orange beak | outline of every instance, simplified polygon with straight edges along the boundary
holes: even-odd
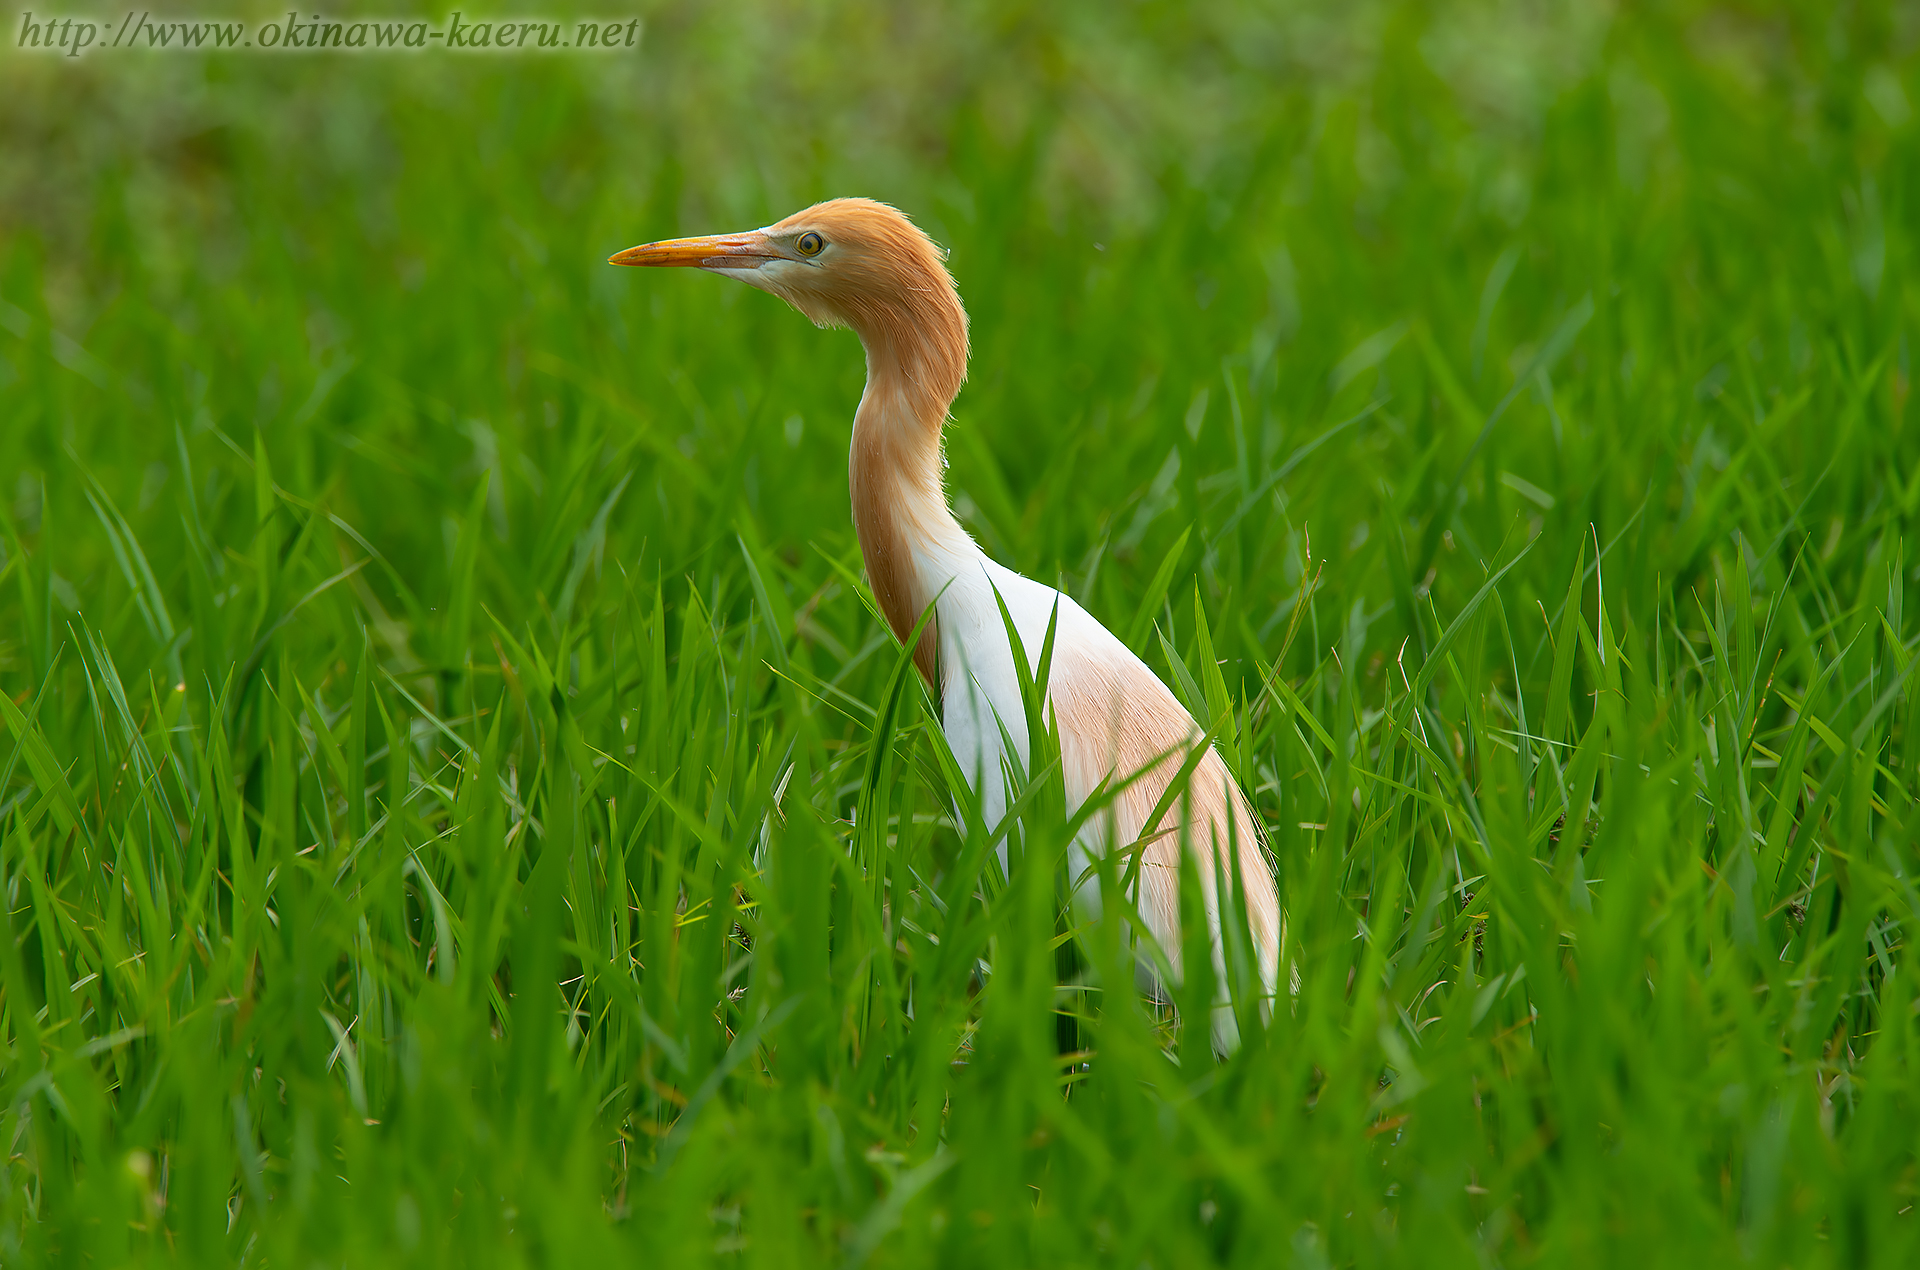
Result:
[[[757,230],[744,233],[666,240],[628,248],[610,257],[608,262],[617,265],[651,267],[668,267],[672,266],[735,270],[759,268],[765,260],[785,258],[786,254],[766,235]]]

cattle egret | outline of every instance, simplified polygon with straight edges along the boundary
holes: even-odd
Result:
[[[1058,618],[1047,696],[1056,723],[1068,808],[1077,808],[1106,780],[1144,772],[1083,829],[1070,854],[1073,877],[1084,877],[1092,853],[1143,840],[1135,905],[1177,977],[1182,971],[1178,891],[1181,841],[1195,849],[1222,1003],[1226,984],[1217,875],[1231,879],[1236,849],[1260,979],[1269,1007],[1276,987],[1282,924],[1274,884],[1248,803],[1219,755],[1209,748],[1159,825],[1144,823],[1204,732],[1143,661],[1071,598],[989,560],[951,513],[943,483],[942,432],[968,367],[968,320],[941,249],[895,207],[850,197],[816,204],[768,227],[741,233],[650,242],[610,257],[618,265],[691,267],[736,279],[785,300],[821,327],[851,327],[865,346],[868,379],[853,422],[849,472],[852,513],[874,597],[896,636],[904,643],[930,603],[937,606],[913,653],[917,668],[941,701],[943,729],[992,826],[1004,816],[1003,736],[1026,765],[1029,735],[1010,643],[996,597],[1004,601],[1027,656],[1038,662],[1050,620]],[[1224,1003],[1213,1010],[1213,1047],[1225,1054],[1237,1045],[1237,1026]],[[1084,912],[1098,912],[1098,898],[1085,886],[1076,900]]]

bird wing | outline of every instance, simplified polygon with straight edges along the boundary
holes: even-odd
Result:
[[[1192,771],[1185,794],[1175,799],[1154,825],[1147,821],[1205,733],[1185,708],[1140,659],[1089,617],[1096,636],[1076,622],[1057,650],[1049,692],[1055,709],[1069,802],[1077,807],[1108,777],[1120,780],[1141,772],[1082,832],[1090,849],[1125,849],[1138,844],[1141,860],[1136,906],[1178,974],[1180,969],[1179,852],[1183,837],[1201,857],[1197,862],[1218,972],[1224,972],[1215,868],[1229,881],[1234,878],[1236,854],[1262,980],[1270,994],[1276,981],[1280,934],[1277,896],[1262,837],[1246,799],[1220,755],[1210,747]]]
[[[1210,747],[1193,768],[1185,796],[1176,798],[1151,828],[1147,820],[1205,732],[1146,664],[1071,598],[986,561],[983,585],[963,576],[941,604],[942,664],[947,673],[943,724],[956,755],[981,794],[990,824],[1005,808],[996,779],[1004,726],[1024,762],[1027,748],[1025,722],[996,594],[1004,600],[1029,658],[1037,661],[1049,624],[1058,621],[1048,689],[1059,737],[1068,806],[1078,809],[1105,780],[1140,774],[1082,829],[1077,845],[1084,855],[1136,847],[1141,855],[1135,906],[1177,974],[1182,970],[1179,906],[1180,844],[1185,839],[1200,856],[1198,863],[1218,982],[1225,983],[1216,862],[1221,875],[1232,880],[1237,859],[1260,976],[1270,995],[1276,982],[1282,920],[1261,833],[1241,790],[1219,754]]]

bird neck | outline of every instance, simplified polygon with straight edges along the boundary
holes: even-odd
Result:
[[[965,365],[965,316],[960,317],[958,373],[922,348],[904,345],[889,332],[860,331],[868,354],[868,380],[854,423],[848,472],[853,516],[874,596],[897,638],[905,642],[924,611],[963,564],[981,553],[949,509],[943,482],[942,430]],[[937,635],[930,621],[914,651],[915,664],[929,685],[937,688]]]

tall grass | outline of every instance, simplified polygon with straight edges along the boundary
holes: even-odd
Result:
[[[0,843],[11,938],[0,939],[0,1260],[8,1264],[917,1265],[1913,1264],[1920,1255],[1920,1040],[1906,923],[1920,921],[1920,618],[1906,620],[1920,465],[1910,393],[1917,27],[1905,8],[1679,6],[1615,13],[1391,4],[1299,10],[976,6],[876,21],[860,9],[657,10],[635,60],[9,60],[0,211]],[[1159,1006],[1133,992],[1121,861],[1101,871],[1105,917],[1077,925],[1063,868],[1070,825],[1043,744],[1021,784],[1005,873],[940,740],[936,714],[865,592],[844,498],[844,450],[862,371],[858,345],[716,278],[630,276],[598,262],[634,241],[755,224],[839,192],[893,198],[951,246],[977,349],[948,443],[955,505],[991,554],[1071,592],[1167,676],[1255,798],[1276,862],[1295,980],[1266,1020],[1229,957],[1244,1046],[1222,1063],[1207,1046],[1203,974]]]

